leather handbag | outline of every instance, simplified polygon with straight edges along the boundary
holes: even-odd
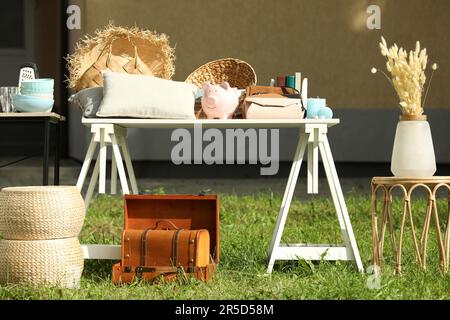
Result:
[[[213,271],[213,266],[210,255],[210,238],[208,230],[184,230],[177,227],[174,223],[169,220],[161,220],[156,222],[155,227],[142,230],[126,230],[123,232],[122,245],[122,259],[120,264],[114,265],[112,279],[115,284],[132,282],[136,277],[146,281],[152,281],[161,276],[170,281],[176,279],[179,275],[188,277],[193,276],[200,280],[206,281],[210,279]]]

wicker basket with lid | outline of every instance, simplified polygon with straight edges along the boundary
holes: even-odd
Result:
[[[244,89],[249,86],[256,85],[257,81],[257,77],[255,71],[251,65],[244,61],[233,58],[226,58],[209,62],[199,67],[189,75],[185,81],[186,82],[194,84],[198,87],[201,88],[204,82],[209,82],[212,84],[217,84],[227,81],[231,87],[235,87],[240,89]]]

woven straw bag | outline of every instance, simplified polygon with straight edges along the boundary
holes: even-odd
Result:
[[[5,188],[0,192],[0,231],[5,239],[14,240],[44,240],[77,237],[83,225],[85,214],[85,208],[84,203],[79,191],[76,187],[51,186],[49,187],[27,187]]]
[[[79,42],[74,53],[68,57],[69,83],[69,87],[79,91],[85,88],[102,86],[102,77],[101,72],[107,70],[132,74],[139,74],[150,75],[166,79],[170,79],[174,73],[174,49],[169,46],[168,37],[164,34],[157,34],[148,30],[142,30],[136,27],[132,28],[126,28],[110,25],[96,32],[95,36],[88,36]]]
[[[80,243],[77,238],[66,238],[68,239],[28,241],[8,240],[0,240],[0,284],[4,285],[8,283],[18,284],[23,283],[38,285],[56,286],[64,288],[78,288],[84,264],[84,258]]]
[[[257,76],[252,66],[246,62],[238,59],[230,58],[226,58],[209,62],[199,67],[189,75],[185,81],[186,82],[194,84],[201,89],[204,82],[209,82],[212,84],[219,84],[225,81],[229,83],[231,87],[235,87],[240,89],[244,89],[250,86],[256,85],[257,81]]]

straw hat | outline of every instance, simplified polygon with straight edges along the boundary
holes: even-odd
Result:
[[[95,36],[87,36],[77,44],[75,52],[68,57],[69,80],[68,78],[69,87],[79,91],[85,88],[103,86],[101,71],[106,70],[125,73],[151,75],[169,80],[173,75],[175,69],[174,64],[174,49],[169,46],[168,37],[164,34],[159,34],[146,30],[142,30],[136,27],[130,28],[119,27],[110,24],[102,30],[97,30]]]

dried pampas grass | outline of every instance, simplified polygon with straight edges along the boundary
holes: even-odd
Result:
[[[128,28],[116,26],[109,24],[104,29],[96,31],[94,36],[87,35],[82,40],[77,43],[75,52],[67,57],[69,74],[68,83],[68,88],[74,88],[77,92],[81,89],[79,83],[85,72],[102,56],[108,53],[108,47],[113,41],[112,54],[116,57],[123,58],[125,62],[130,61],[134,56],[134,46],[136,46],[138,55],[141,60],[154,76],[166,79],[170,79],[173,75],[175,70],[174,63],[175,58],[174,49],[170,47],[168,37],[164,34],[160,34],[147,30],[142,30],[137,27]]]
[[[420,42],[417,42],[415,50],[408,52],[402,48],[400,48],[395,44],[389,48],[383,36],[380,44],[381,54],[387,59],[386,66],[387,70],[391,75],[391,79],[381,70],[372,67],[372,73],[376,73],[380,70],[394,88],[400,99],[399,104],[403,114],[415,116],[423,114],[423,106],[425,102],[431,82],[430,80],[423,102],[422,99],[427,78],[425,73],[428,62],[427,50],[421,48]],[[433,71],[432,76],[437,67],[436,63],[432,67]]]

